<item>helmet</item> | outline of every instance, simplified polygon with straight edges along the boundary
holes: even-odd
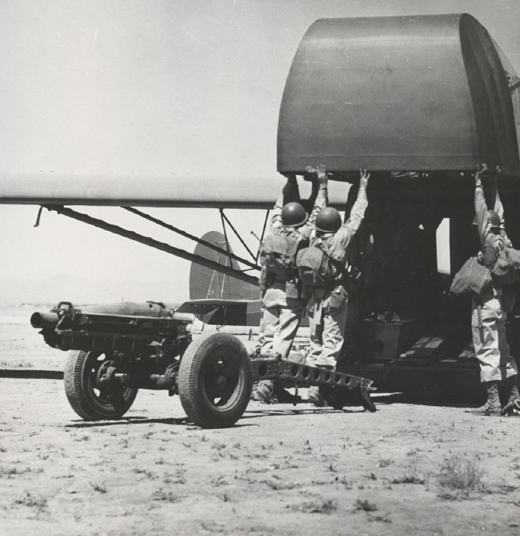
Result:
[[[501,222],[500,217],[496,211],[492,210],[488,210],[487,212],[488,220],[490,224],[491,228],[500,229],[501,225]]]
[[[285,226],[296,227],[302,225],[307,221],[308,215],[307,213],[301,204],[296,202],[290,202],[283,207],[281,214],[282,224]]]
[[[338,231],[342,224],[341,217],[339,213],[335,208],[331,207],[326,207],[319,212],[316,218],[315,225],[317,230],[325,233],[330,232],[334,232]]]

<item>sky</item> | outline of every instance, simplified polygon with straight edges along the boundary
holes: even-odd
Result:
[[[216,176],[276,176],[276,140],[279,108],[287,74],[300,41],[310,25],[318,18],[450,13],[468,12],[485,26],[520,73],[520,2],[516,0],[401,0],[382,2],[378,0],[133,0],[0,0],[0,181],[4,172],[108,172],[141,175],[169,173]],[[35,229],[37,206],[0,206],[0,301],[30,281],[77,277],[113,283],[114,291],[126,299],[178,301],[188,298],[188,262],[45,211],[39,227]],[[222,228],[217,210],[150,209],[150,213],[195,235]],[[157,231],[118,209],[89,208],[83,211],[193,251],[194,245],[169,233]],[[253,233],[260,234],[264,216],[260,211],[229,211],[228,215],[253,250],[259,245]],[[138,281],[159,282],[152,298]],[[244,253],[237,241],[232,241],[235,251]],[[75,298],[58,295],[55,301]]]

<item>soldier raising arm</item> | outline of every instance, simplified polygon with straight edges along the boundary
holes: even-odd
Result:
[[[270,235],[262,242],[260,255],[262,267],[260,278],[260,284],[262,304],[262,316],[257,344],[255,352],[264,355],[280,355],[284,360],[288,357],[305,308],[306,302],[302,294],[302,286],[296,271],[296,255],[299,249],[308,245],[311,232],[317,215],[326,202],[326,181],[320,182],[313,209],[309,218],[301,203],[294,201],[284,204],[284,200],[293,199],[297,192],[297,184],[295,175],[290,175],[282,192],[276,201],[270,227]],[[269,402],[274,388],[273,382],[266,380],[259,383],[253,394],[255,400]]]
[[[472,332],[474,349],[481,368],[481,382],[485,384],[487,392],[486,404],[472,412],[481,415],[498,415],[520,410],[520,398],[517,385],[518,372],[516,363],[510,352],[509,346],[506,340],[505,323],[509,307],[506,300],[511,291],[494,280],[492,287],[479,296],[473,295],[472,312]],[[503,227],[503,209],[495,182],[495,210],[488,210],[482,184],[482,175],[488,170],[484,164],[475,175],[475,215],[481,246],[481,250],[485,265],[489,267],[496,261],[499,252],[505,247],[512,247],[508,238]],[[504,381],[508,392],[509,400],[505,407],[501,409],[498,391],[501,381]]]
[[[356,201],[352,207],[350,217],[342,224],[340,215],[335,208],[327,207],[318,213],[315,224],[316,230],[315,236],[311,237],[311,246],[322,249],[331,260],[335,274],[331,282],[319,288],[310,288],[309,313],[311,348],[306,362],[310,365],[331,369],[335,369],[345,337],[348,296],[346,276],[347,266],[347,249],[363,220],[368,203],[366,191],[369,175],[365,170],[360,170],[360,178],[359,189]],[[318,388],[310,388],[308,400],[318,405],[322,403]],[[324,166],[319,166],[315,171],[322,180],[326,180]]]

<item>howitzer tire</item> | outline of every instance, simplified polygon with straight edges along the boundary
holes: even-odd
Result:
[[[252,392],[252,371],[247,350],[239,339],[231,334],[218,332],[203,335],[192,342],[182,357],[179,372],[179,393],[182,405],[187,415],[195,424],[205,428],[223,428],[233,426],[246,410]]]
[[[138,388],[129,388],[119,384],[110,384],[100,389],[97,380],[98,372],[101,366],[109,360],[107,356],[99,352],[71,351],[68,357],[64,372],[65,393],[72,408],[83,420],[94,420],[117,419],[123,416],[131,407],[137,394]]]

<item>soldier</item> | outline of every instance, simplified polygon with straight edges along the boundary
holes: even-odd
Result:
[[[315,236],[311,237],[311,246],[322,249],[330,260],[333,277],[331,282],[320,288],[311,286],[309,289],[310,295],[308,306],[310,329],[310,349],[306,362],[311,366],[316,366],[334,370],[344,341],[346,325],[348,295],[346,285],[347,259],[347,249],[363,220],[368,203],[366,192],[369,176],[365,170],[360,170],[360,183],[356,201],[353,205],[349,219],[342,225],[341,217],[338,211],[331,207],[324,208],[317,216],[315,225],[316,231]],[[308,400],[318,406],[324,403],[318,387],[310,387],[308,394]],[[317,168],[318,179],[322,182],[327,182],[324,166]]]
[[[512,310],[516,296],[514,291],[510,286],[502,285],[493,279],[492,287],[481,295],[473,294],[472,315],[472,331],[475,353],[479,361],[481,370],[481,381],[485,384],[487,391],[487,402],[482,406],[472,412],[479,415],[497,415],[517,412],[520,408],[520,398],[517,385],[518,370],[506,339],[505,324],[507,313]],[[512,247],[504,228],[504,212],[497,188],[496,175],[494,180],[495,200],[494,210],[487,209],[481,177],[487,170],[485,164],[475,173],[475,217],[481,245],[479,257],[488,268],[495,262],[499,252],[505,247]],[[501,409],[498,384],[504,380],[509,399],[505,407]]]
[[[288,357],[307,302],[302,295],[302,285],[298,278],[295,264],[297,251],[307,245],[317,215],[326,203],[326,195],[327,181],[322,178],[318,180],[318,189],[313,187],[315,198],[313,209],[309,217],[301,203],[292,201],[284,205],[284,200],[299,198],[296,175],[289,175],[287,182],[275,205],[271,221],[270,234],[263,242],[260,255],[262,267],[260,278],[260,285],[262,304],[262,316],[255,354],[280,355],[283,360]],[[275,384],[269,380],[262,380],[253,392],[253,400],[270,402]]]

